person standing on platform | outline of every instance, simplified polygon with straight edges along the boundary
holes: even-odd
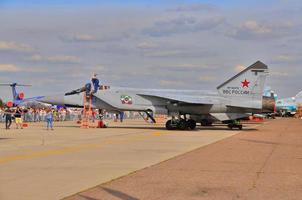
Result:
[[[94,73],[91,80],[93,88],[92,93],[93,94],[94,94],[98,91],[100,84],[99,86],[100,82],[99,84],[99,78],[98,80],[97,75],[98,74]]]

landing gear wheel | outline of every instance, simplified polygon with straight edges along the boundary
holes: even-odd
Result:
[[[228,124],[228,128],[232,130],[234,128],[238,128],[240,130],[244,129],[243,128],[242,124]]]
[[[212,126],[214,124],[212,122],[208,122],[206,126]]]
[[[188,130],[186,129],[194,130],[196,127],[196,121],[191,119],[188,120],[182,119],[177,120],[179,119],[175,120],[168,120],[166,123],[166,129],[169,130],[177,130],[175,129],[182,130]]]
[[[180,120],[178,124],[178,129],[182,130],[186,130],[188,128],[188,124],[187,121],[183,120]]]
[[[194,130],[196,127],[196,121],[191,119],[189,119],[187,123],[188,123],[188,127],[192,130]]]
[[[169,130],[174,130],[175,129],[172,124],[172,120],[168,120],[166,123],[166,129]]]
[[[212,126],[213,122],[208,120],[202,120],[201,123],[202,126]]]

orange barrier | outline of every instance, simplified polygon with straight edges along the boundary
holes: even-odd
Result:
[[[87,97],[85,91],[84,93],[84,98],[83,96],[84,102],[83,102],[84,104],[83,113],[82,115],[81,128],[91,128],[89,127],[93,128],[90,123],[90,119],[92,115],[92,97]],[[88,106],[87,104],[88,102]]]
[[[165,115],[156,115],[155,118],[156,123],[165,123],[167,120],[167,116]]]
[[[249,119],[248,123],[249,122],[263,122],[264,120],[264,118],[260,117],[250,116]]]
[[[255,118],[251,120],[254,122],[263,122],[265,120],[262,118]]]
[[[298,106],[297,109],[295,117],[297,118],[301,118],[302,116],[302,106]]]

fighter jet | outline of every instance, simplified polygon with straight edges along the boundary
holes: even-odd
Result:
[[[266,78],[268,74],[268,67],[260,61],[258,61],[247,68],[225,82],[218,86],[216,91],[212,92],[193,90],[174,90],[152,89],[141,89],[114,87],[107,89],[102,88],[92,95],[92,103],[94,108],[104,109],[111,112],[132,111],[144,112],[155,122],[152,114],[166,114],[173,117],[165,123],[168,130],[177,129],[195,129],[196,123],[209,124],[217,120],[221,121],[227,124],[232,128],[234,124],[238,124],[235,120],[246,117],[251,113],[260,113],[262,109],[263,91]],[[63,95],[47,96],[41,99],[42,102],[59,105],[79,107],[83,107],[85,88],[81,88],[67,93]]]

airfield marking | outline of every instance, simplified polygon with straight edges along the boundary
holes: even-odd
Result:
[[[41,158],[54,155],[62,155],[62,154],[78,152],[84,150],[88,150],[100,148],[106,145],[111,144],[125,144],[129,143],[133,141],[137,141],[150,138],[155,136],[159,136],[163,135],[157,132],[157,134],[145,135],[136,135],[131,138],[121,139],[120,138],[116,140],[111,139],[100,143],[83,144],[75,146],[62,148],[60,149],[55,149],[43,151],[34,152],[29,154],[17,155],[8,156],[0,158],[0,164],[4,164],[15,161],[28,160],[30,159]]]
[[[153,132],[153,136],[161,136],[163,134],[159,132],[155,132],[154,134]]]

